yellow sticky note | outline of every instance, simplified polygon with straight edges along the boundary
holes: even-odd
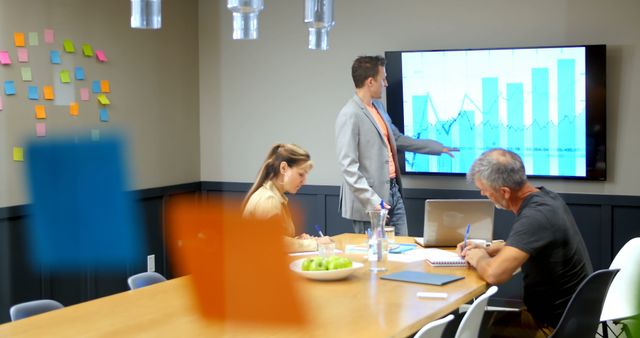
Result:
[[[94,55],[93,50],[91,45],[87,44],[83,44],[82,48],[83,50],[83,55],[89,57],[93,56]]]
[[[47,118],[45,106],[43,105],[36,105],[35,108],[36,115],[36,119],[45,119]]]
[[[79,106],[77,102],[71,102],[70,105],[70,115],[75,116],[77,116],[79,113]]]
[[[44,99],[49,100],[53,100],[54,98],[54,91],[52,86],[43,86],[43,95]]]
[[[24,161],[24,149],[21,147],[13,147],[13,160],[16,161]]]
[[[110,84],[109,80],[101,80],[100,83],[101,92],[104,93],[110,93]]]
[[[97,94],[97,98],[100,103],[100,104],[105,105],[109,105],[110,103],[110,102],[106,96],[107,95],[102,94],[99,94],[98,96]]]
[[[66,38],[63,42],[63,44],[65,52],[69,53],[73,53],[75,52],[75,48],[73,43],[71,40],[67,39]]]
[[[60,79],[62,83],[71,83],[70,74],[68,70],[61,70],[59,76],[60,74]]]
[[[14,42],[16,47],[24,47],[25,45],[25,36],[23,32],[14,32]]]

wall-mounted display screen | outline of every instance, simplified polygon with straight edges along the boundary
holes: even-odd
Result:
[[[529,176],[606,180],[606,94],[606,45],[583,45],[579,46],[459,50],[386,51],[388,84],[387,93],[387,108],[395,125],[407,135],[420,139],[432,139],[461,150],[452,159],[448,156],[431,156],[407,152],[401,157],[402,171],[409,174],[464,175],[475,159],[485,150],[496,147],[506,148],[519,154],[523,159]]]

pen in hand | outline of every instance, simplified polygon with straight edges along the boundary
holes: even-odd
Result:
[[[467,226],[464,238],[463,246],[463,250],[466,249],[468,236],[469,235],[470,227],[470,222]]]
[[[316,230],[320,236],[320,237],[324,237],[324,235],[319,225],[314,225],[314,226]]]

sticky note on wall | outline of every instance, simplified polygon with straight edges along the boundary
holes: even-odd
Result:
[[[75,67],[75,79],[78,80],[85,80],[85,73],[83,67],[77,66],[79,67]]]
[[[4,65],[8,65],[12,64],[12,62],[9,54],[8,51],[4,51],[0,50],[0,64]]]
[[[88,101],[89,99],[89,89],[87,88],[80,88],[80,100],[83,101]]]
[[[17,48],[18,58],[18,62],[24,63],[29,62],[29,56],[27,48]]]
[[[60,77],[60,81],[63,83],[70,83],[71,81],[70,74],[68,70],[61,70],[59,75]]]
[[[91,45],[87,44],[83,44],[82,51],[83,49],[83,55],[87,57],[90,57],[94,55],[94,53]]]
[[[104,93],[110,93],[110,84],[109,80],[101,80],[100,83],[101,92]]]
[[[45,100],[52,100],[55,98],[54,94],[54,90],[52,86],[43,86],[43,96]]]
[[[45,119],[47,118],[45,106],[43,105],[36,105],[35,107],[36,119]]]
[[[29,67],[21,67],[21,73],[23,82],[24,81],[32,81],[32,75],[31,68]]]
[[[70,105],[70,115],[75,116],[79,115],[79,106],[77,102],[71,102]]]
[[[28,33],[29,45],[32,46],[38,46],[39,44],[39,40],[38,33],[36,32],[30,32]]]
[[[25,36],[23,32],[15,32],[14,35],[14,42],[16,47],[24,47],[25,45]]]
[[[16,161],[24,161],[24,149],[21,147],[13,147],[13,160]]]
[[[44,37],[45,43],[51,44],[54,43],[54,30],[52,29],[44,29]]]
[[[5,95],[15,95],[16,93],[16,91],[14,81],[10,80],[8,80],[4,82],[5,90]]]
[[[38,86],[28,86],[28,99],[33,100],[39,100]]]
[[[36,136],[39,137],[45,137],[46,135],[46,123],[42,122],[37,122],[36,125]]]
[[[53,51],[50,51],[50,62],[53,64],[61,64],[61,60],[59,51],[55,50],[51,50]]]
[[[70,53],[75,53],[75,49],[74,45],[72,41],[68,39],[66,39],[63,41],[63,45],[65,52]]]
[[[109,99],[104,94],[101,94],[97,95],[97,100],[98,100],[100,104],[105,105],[109,105],[110,103]]]

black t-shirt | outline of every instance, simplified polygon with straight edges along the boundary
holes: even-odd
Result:
[[[559,195],[540,186],[540,191],[531,194],[523,201],[510,234],[505,244],[521,250],[531,255],[522,267],[524,290],[524,302],[530,312],[538,322],[556,327],[570,300],[579,285],[593,271],[586,247],[571,212]]]

